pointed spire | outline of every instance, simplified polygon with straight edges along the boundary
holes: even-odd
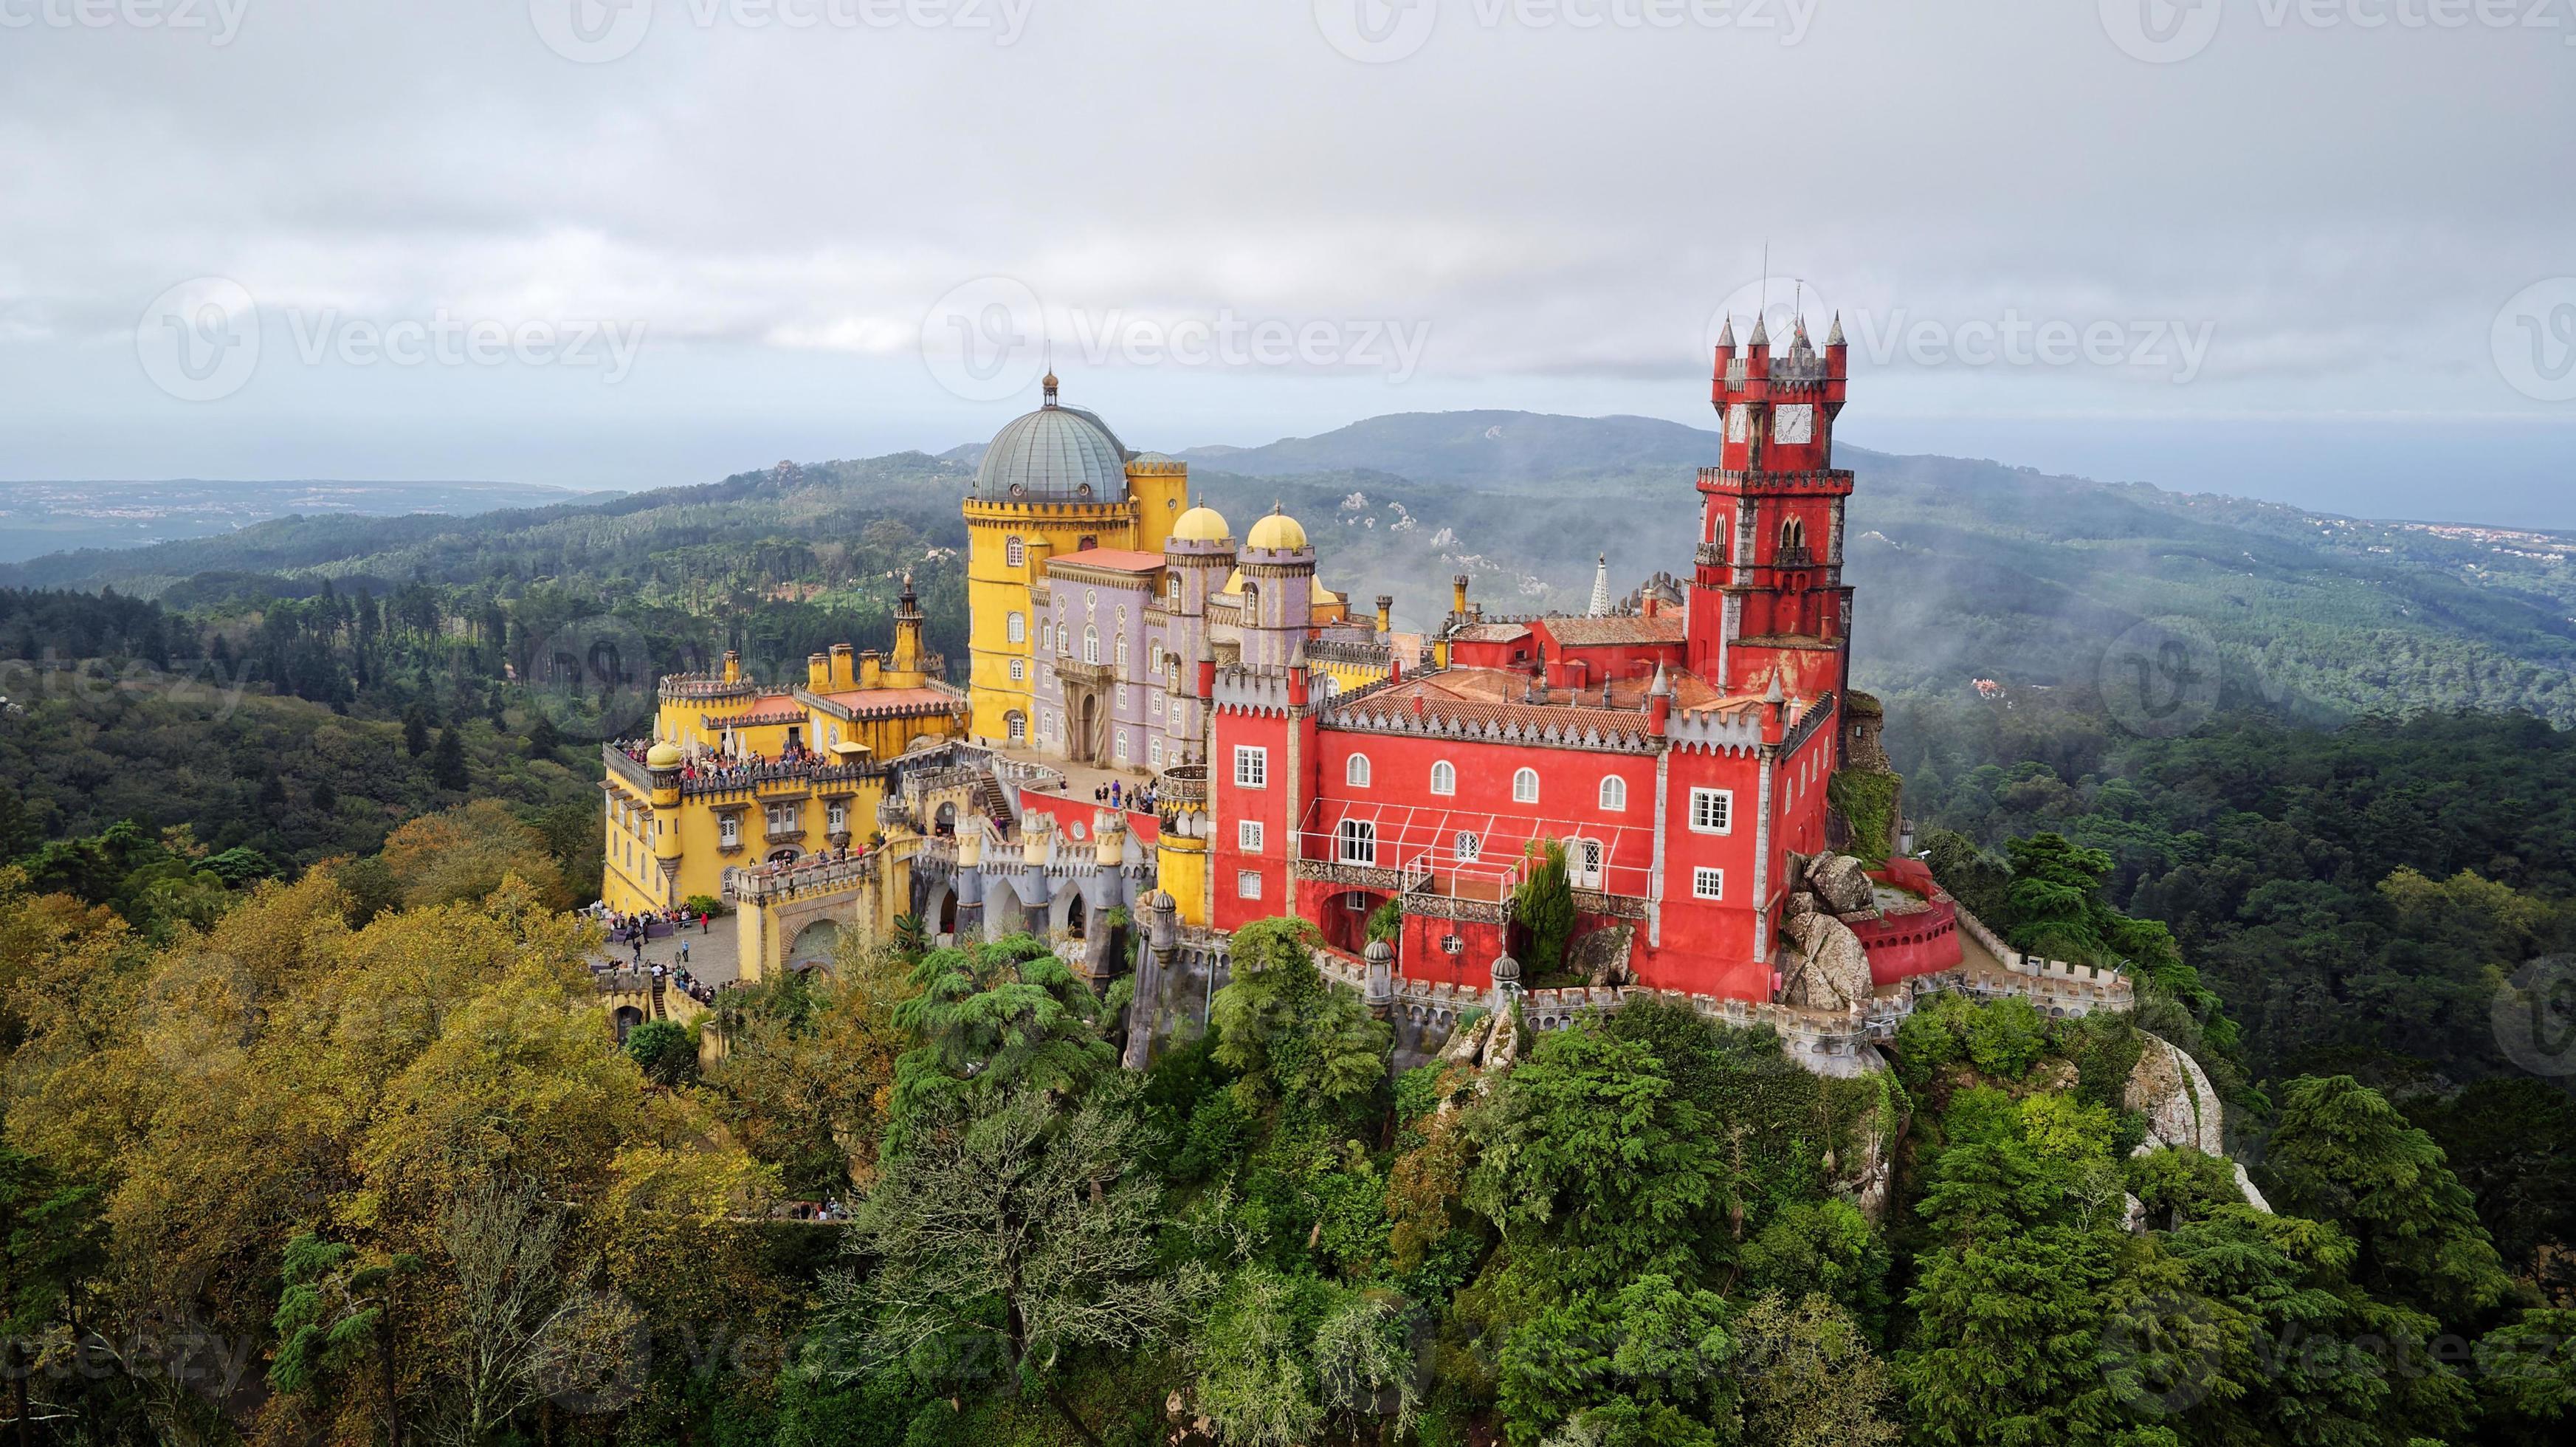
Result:
[[[1764,698],[1765,704],[1778,705],[1785,703],[1786,697],[1780,679],[1778,670],[1774,669],[1770,675],[1769,685]]]
[[[1847,345],[1841,317],[1838,309],[1834,314],[1826,345],[1830,348]]]
[[[1731,312],[1725,317],[1720,335],[1717,340],[1716,346],[1732,350],[1737,344]]]
[[[1662,663],[1658,662],[1654,676],[1648,692],[1648,697],[1663,696],[1671,696],[1674,691],[1667,673]]]
[[[1770,344],[1767,329],[1767,318],[1757,313],[1754,329],[1749,340],[1749,346],[1753,348],[1765,348]]]
[[[1795,343],[1802,346],[1807,345],[1809,340],[1808,330],[1802,312],[1795,316],[1793,335]]]
[[[1589,604],[1588,615],[1595,617],[1604,617],[1609,615],[1611,607],[1609,576],[1607,571],[1606,553],[1599,556],[1595,580]]]

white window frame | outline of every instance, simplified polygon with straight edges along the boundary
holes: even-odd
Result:
[[[847,803],[836,801],[827,806],[827,831],[834,833],[847,832]]]
[[[1600,890],[1606,877],[1608,850],[1604,841],[1595,838],[1579,837],[1568,841],[1569,875],[1572,883],[1577,887]]]
[[[1366,789],[1371,786],[1372,768],[1371,762],[1367,754],[1355,752],[1349,756],[1346,765],[1346,783],[1349,787]]]
[[[1260,853],[1263,848],[1263,825],[1261,821],[1251,820],[1238,820],[1238,850],[1244,853]]]
[[[1717,835],[1731,835],[1733,818],[1732,790],[1695,788],[1690,791],[1688,825],[1690,832]],[[1712,808],[1718,819],[1714,824],[1707,822]]]
[[[1471,830],[1461,830],[1456,833],[1453,840],[1453,856],[1460,863],[1477,862],[1481,857],[1481,834]]]
[[[739,817],[733,814],[727,814],[721,817],[719,829],[720,843],[725,846],[734,846],[740,844]]]
[[[1336,859],[1345,866],[1375,867],[1377,860],[1377,838],[1374,822],[1345,817],[1336,830]]]
[[[1602,777],[1599,793],[1599,809],[1606,813],[1621,813],[1627,810],[1627,788],[1625,778],[1614,773]]]
[[[1430,772],[1429,788],[1431,793],[1438,796],[1455,796],[1457,775],[1454,765],[1445,760],[1435,761]]]
[[[1012,534],[1006,538],[1006,566],[1017,569],[1026,565],[1026,546],[1022,535]]]
[[[1083,637],[1083,663],[1090,665],[1100,664],[1099,636],[1096,627],[1087,625]]]
[[[1148,754],[1150,766],[1158,770],[1162,768],[1164,761],[1163,739],[1158,735],[1149,737]]]
[[[1237,745],[1234,750],[1234,781],[1237,787],[1248,789],[1266,789],[1266,774],[1267,752],[1263,747]]]
[[[1129,732],[1126,728],[1120,728],[1115,731],[1114,742],[1114,757],[1116,762],[1122,765],[1129,763],[1131,756]]]
[[[1008,741],[1014,743],[1023,743],[1027,741],[1028,731],[1026,715],[1019,711],[1013,710],[1006,713],[1005,720]]]
[[[1238,899],[1257,900],[1262,899],[1262,876],[1259,870],[1244,870],[1237,873],[1237,895]]]
[[[1692,895],[1696,899],[1706,901],[1722,900],[1724,896],[1724,870],[1718,867],[1698,866],[1693,869]]]
[[[1025,641],[1027,634],[1027,621],[1024,612],[1012,611],[1006,616],[1006,641],[1016,645]]]
[[[1538,774],[1533,768],[1523,767],[1515,771],[1512,787],[1512,797],[1515,803],[1537,803],[1539,799],[1540,782]]]
[[[1008,667],[1008,674],[1011,681],[1015,683],[1024,681],[1026,676],[1025,661],[1016,657],[1009,660]]]

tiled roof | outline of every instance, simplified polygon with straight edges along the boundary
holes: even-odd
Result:
[[[1049,567],[1079,566],[1117,572],[1134,573],[1150,572],[1165,566],[1162,554],[1136,550],[1098,547],[1051,558]]]
[[[818,694],[817,697],[859,715],[910,712],[945,711],[958,701],[957,696],[945,690],[926,687],[864,689]]]
[[[1571,647],[1650,644],[1681,644],[1686,638],[1686,619],[1678,614],[1659,613],[1654,616],[1636,615],[1595,617],[1587,616],[1552,617],[1534,620],[1534,626],[1544,628],[1560,645]]]
[[[1490,623],[1469,625],[1456,631],[1451,635],[1454,642],[1509,642],[1529,636],[1529,628],[1518,624]]]

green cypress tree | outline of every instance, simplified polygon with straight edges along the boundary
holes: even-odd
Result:
[[[435,749],[432,768],[433,782],[440,788],[462,791],[468,787],[470,781],[466,766],[461,736],[458,728],[452,725],[440,730]]]

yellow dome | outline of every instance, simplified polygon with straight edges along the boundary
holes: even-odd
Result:
[[[1286,515],[1275,503],[1273,512],[1254,524],[1245,541],[1248,548],[1268,550],[1296,550],[1308,547],[1308,536],[1300,524]]]
[[[679,748],[668,742],[658,742],[648,751],[646,759],[647,767],[655,769],[666,769],[677,768],[683,763],[684,755]]]
[[[1178,540],[1193,542],[1221,542],[1231,536],[1230,528],[1225,518],[1213,509],[1203,504],[1191,507],[1176,520],[1171,537]]]

